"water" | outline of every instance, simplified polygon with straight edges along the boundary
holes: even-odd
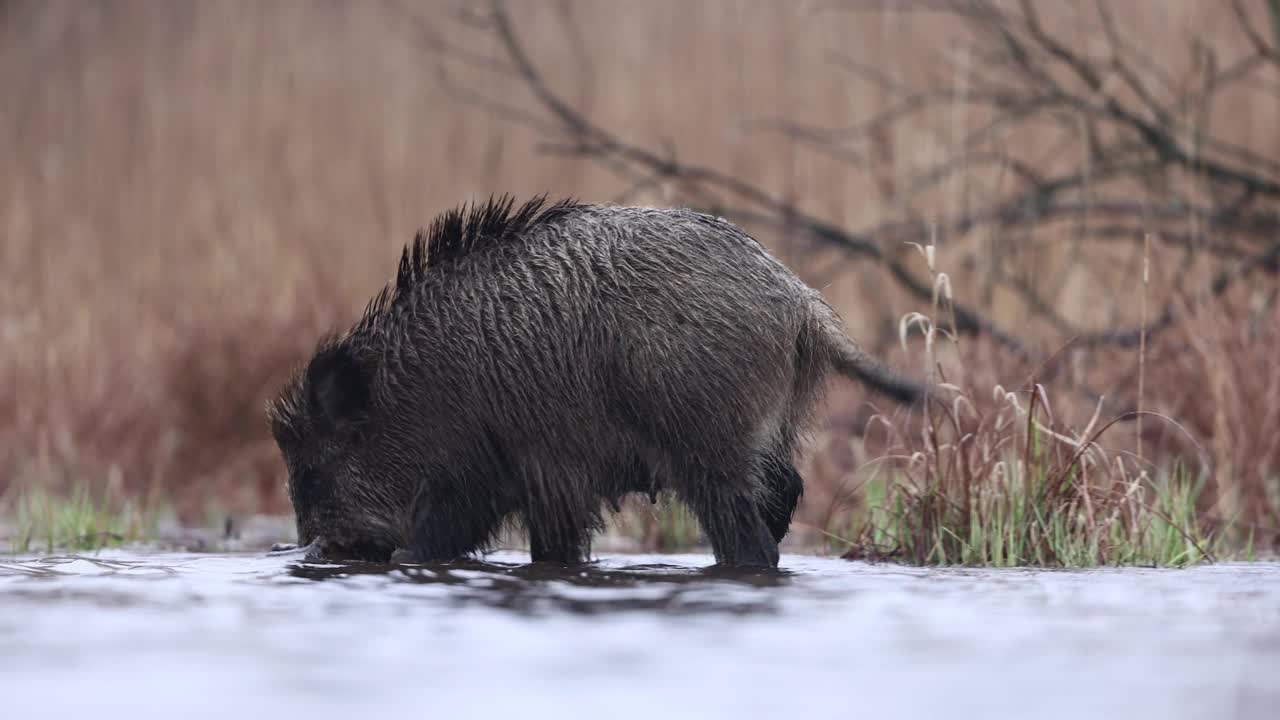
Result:
[[[1280,564],[1220,565],[1183,570],[1007,571],[914,569],[785,554],[779,574],[706,572],[706,556],[612,556],[577,572],[524,566],[528,556],[503,552],[450,570],[304,564],[289,555],[145,554],[113,550],[94,555],[0,560],[0,704],[6,717],[356,718],[391,712],[434,718],[894,718],[1280,718]]]

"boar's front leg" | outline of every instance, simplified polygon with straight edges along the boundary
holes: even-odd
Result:
[[[550,536],[543,533],[544,528],[536,526],[530,528],[530,553],[532,562],[545,562],[566,565],[578,565],[586,562],[589,552],[589,537],[586,531],[579,529],[570,534],[562,533]]]
[[[524,494],[522,511],[529,536],[530,555],[533,562],[544,562],[572,565],[582,564],[588,559],[591,534],[599,502],[598,497],[590,489],[592,474],[575,467],[565,467],[555,462],[536,462],[528,458],[524,464],[523,478]]]
[[[587,519],[576,517],[576,513],[565,512],[563,508],[545,508],[535,512],[528,512],[526,519],[529,535],[531,561],[536,562],[546,562],[567,565],[578,565],[587,561],[590,545],[590,523]]]
[[[452,561],[469,555],[481,549],[490,542],[508,511],[502,502],[473,491],[467,496],[459,492],[457,482],[433,482],[431,489],[420,494],[415,508],[408,552],[397,551],[395,558],[406,559],[411,556],[415,561],[424,563]]]

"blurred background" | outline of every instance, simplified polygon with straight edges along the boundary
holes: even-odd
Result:
[[[587,201],[700,207],[739,221],[833,303],[866,348],[905,372],[953,382],[981,412],[1041,382],[1054,424],[1080,428],[1118,418],[1106,441],[1153,468],[1185,463],[1203,483],[1206,518],[1235,519],[1280,537],[1280,131],[1280,3],[1276,0],[994,1],[978,0],[528,0],[493,6],[489,2],[9,0],[0,3],[0,483],[0,495],[31,487],[61,493],[85,485],[104,498],[158,498],[195,523],[210,511],[288,513],[283,467],[265,426],[264,403],[322,332],[349,324],[393,274],[400,247],[442,210],[494,194],[574,196]],[[901,435],[916,432],[913,419],[860,387],[835,385],[804,471],[809,484],[798,522],[820,527],[858,469],[895,444],[873,419],[882,411]],[[935,341],[904,319],[917,312],[934,319]]]

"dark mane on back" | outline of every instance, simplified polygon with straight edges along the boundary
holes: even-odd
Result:
[[[426,231],[420,229],[411,244],[404,246],[394,284],[389,284],[370,301],[356,329],[368,328],[379,318],[404,302],[409,293],[430,274],[471,254],[509,241],[534,228],[550,223],[583,206],[571,197],[548,205],[546,194],[537,196],[516,208],[512,196],[505,194],[496,198],[491,196],[485,203],[459,206],[438,215]]]
[[[458,207],[445,212],[434,220],[426,236],[420,231],[414,239],[411,258],[408,246],[401,257],[397,286],[414,283],[420,280],[428,268],[434,268],[460,259],[475,251],[498,244],[533,228],[550,222],[581,206],[573,199],[566,199],[548,206],[546,195],[536,196],[513,211],[514,199],[507,194],[495,199],[491,196],[484,204]]]

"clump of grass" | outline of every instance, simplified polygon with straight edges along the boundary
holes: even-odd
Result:
[[[1095,446],[1091,458],[1034,426],[1027,436],[1018,431],[1005,434],[993,427],[910,455],[894,468],[878,470],[862,484],[859,500],[850,512],[840,514],[829,536],[848,558],[889,559],[920,565],[1021,566],[1089,567],[1103,565],[1146,565],[1179,566],[1214,558],[1219,549],[1217,535],[1204,529],[1196,508],[1203,482],[1181,468],[1154,476],[1144,472],[1131,475],[1119,459],[1102,462],[1105,452]]]
[[[79,485],[71,493],[63,495],[37,490],[20,492],[9,502],[0,507],[0,517],[7,517],[10,551],[15,554],[39,550],[51,553],[57,551],[89,551],[145,540],[154,535],[158,522],[158,514],[154,509],[126,500],[114,507],[94,496],[86,485]]]
[[[701,528],[695,515],[685,504],[677,500],[672,499],[657,505],[652,514],[651,544],[654,550],[660,552],[684,552],[692,549],[702,542],[703,538]]]
[[[1163,470],[1137,452],[1126,452],[1103,445],[1104,437],[1120,420],[1159,415],[1138,409],[1099,425],[1102,402],[1080,432],[1054,419],[1047,388],[1031,380],[1026,390],[1008,391],[997,384],[987,396],[947,382],[935,355],[940,338],[957,338],[936,325],[932,318],[915,312],[902,320],[903,345],[910,327],[922,329],[929,368],[937,394],[926,406],[918,439],[882,416],[876,417],[888,432],[890,452],[871,464],[867,479],[853,491],[849,511],[835,514],[826,534],[851,558],[894,559],[921,565],[1047,566],[1076,567],[1125,564],[1182,565],[1214,558],[1219,534],[1207,529],[1197,509],[1207,474],[1194,475],[1178,464]],[[948,314],[951,291],[949,277],[935,268],[936,248],[920,247],[934,281],[933,317]]]
[[[704,543],[704,537],[696,517],[686,505],[674,497],[663,497],[655,503],[635,497],[623,501],[620,513],[610,514],[608,519],[609,531],[635,542],[638,547],[646,552],[667,553],[691,551]]]

